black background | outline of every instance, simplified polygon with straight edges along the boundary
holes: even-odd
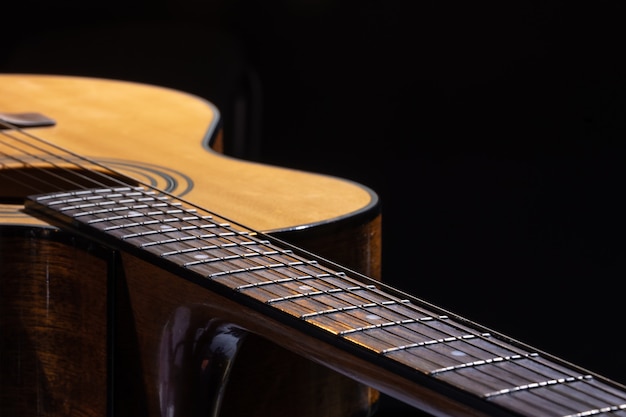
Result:
[[[473,2],[332,1],[328,0],[161,2],[21,2],[6,9],[1,33],[5,50],[0,57],[0,71],[62,73],[120,78],[164,85],[195,93],[216,103],[224,113],[226,133],[244,145],[230,151],[246,158],[340,176],[366,184],[381,196],[384,221],[383,274],[385,281],[468,318],[622,382],[626,382],[626,359],[622,348],[624,255],[623,214],[626,91],[622,44],[624,9],[618,2],[597,1],[583,6],[564,1],[517,1],[486,5]]]

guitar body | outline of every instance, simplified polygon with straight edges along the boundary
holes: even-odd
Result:
[[[82,415],[190,416],[211,414],[213,405],[205,403],[206,391],[215,387],[197,374],[202,362],[201,347],[211,343],[207,338],[215,323],[234,323],[246,333],[224,388],[221,415],[247,415],[351,416],[371,414],[377,400],[377,392],[279,346],[280,328],[216,294],[204,290],[166,271],[84,235],[71,234],[23,213],[22,198],[64,184],[63,177],[53,184],[39,184],[37,172],[53,173],[55,179],[67,170],[75,172],[74,161],[44,162],[31,147],[26,155],[0,140],[0,375],[0,414],[51,416]],[[130,183],[147,183],[262,232],[268,233],[370,276],[380,276],[380,214],[376,195],[366,188],[345,180],[237,160],[219,153],[221,142],[219,112],[209,103],[181,92],[124,82],[66,77],[2,75],[0,79],[0,113],[36,112],[55,120],[55,126],[28,128],[24,131],[89,159],[89,171],[115,169],[115,177]],[[276,341],[257,336],[256,327],[268,327],[266,334],[276,333]]]

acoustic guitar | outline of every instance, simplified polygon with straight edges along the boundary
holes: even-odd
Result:
[[[375,414],[381,392],[434,416],[569,416],[626,415],[626,387],[386,285],[380,281],[380,207],[375,193],[362,185],[337,178],[234,159],[223,154],[219,112],[211,103],[183,92],[123,81],[59,76],[0,74],[0,415],[75,416],[260,416],[279,415],[366,416]]]

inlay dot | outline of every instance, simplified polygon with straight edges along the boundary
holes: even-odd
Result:
[[[380,320],[381,318],[380,316],[373,314],[370,314],[366,315],[366,318],[372,320]]]
[[[298,287],[299,289],[304,291],[305,290],[310,290],[314,289],[310,286],[306,285],[302,285]]]
[[[464,352],[456,350],[455,350],[451,352],[453,356],[465,356],[468,355]]]
[[[197,259],[205,259],[209,257],[208,255],[204,254],[198,254],[194,255],[194,258]]]

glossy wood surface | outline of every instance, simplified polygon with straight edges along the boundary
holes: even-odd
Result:
[[[107,261],[99,254],[86,247],[82,248],[56,240],[55,232],[39,231],[22,236],[11,236],[5,228],[0,237],[0,415],[61,416],[77,415],[84,416],[105,416],[107,411],[108,358],[107,335],[108,318]]]
[[[375,388],[436,416],[565,416],[622,413],[626,399],[625,387],[379,283],[380,216],[373,193],[361,189],[370,199],[330,218],[312,222],[269,230],[332,261],[328,261],[247,228],[231,224],[231,220],[180,198],[198,191],[193,180],[180,170],[158,171],[154,162],[127,163],[109,156],[81,158],[23,131],[3,131],[3,178],[41,195],[26,198],[25,212],[46,219],[63,230],[32,223],[20,226],[19,187],[5,186],[5,223],[0,229],[4,256],[14,246],[21,249],[2,262],[4,280],[7,284],[7,305],[18,304],[3,317],[2,332],[31,334],[21,330],[22,298],[28,301],[28,281],[34,281],[36,291],[45,288],[45,309],[35,305],[29,313],[36,321],[48,314],[50,271],[64,283],[105,282],[105,322],[95,327],[98,335],[105,327],[106,408],[109,415],[217,416],[219,411],[236,415],[370,415],[378,397]],[[52,384],[42,397],[37,371],[34,391],[19,391],[55,413],[68,412],[57,404],[68,384]],[[76,407],[91,416],[90,397],[102,383],[101,375],[92,380],[86,367],[83,373],[71,373],[79,386]],[[67,322],[79,328],[91,319],[82,312],[96,295],[71,291],[60,302],[75,303]],[[102,252],[106,261],[94,270],[62,260],[81,256],[73,247],[88,253]],[[132,179],[130,173],[149,178],[152,174],[168,183],[167,196],[144,182]],[[44,344],[43,352],[69,351],[67,337],[62,332],[59,343]],[[16,346],[10,345],[1,365],[10,369],[13,358],[22,354],[19,338]],[[6,396],[7,408],[20,413],[27,400]],[[257,185],[274,180],[261,165],[255,175],[264,177]],[[24,378],[15,371],[7,385],[19,387]],[[101,160],[123,168],[117,172],[107,170]],[[367,274],[369,278],[339,266],[334,261]],[[207,143],[218,134],[214,123],[207,138]],[[38,255],[37,247],[51,248],[43,258]],[[47,245],[64,241],[70,254],[61,247]],[[67,271],[53,263],[59,260],[70,267]],[[56,381],[54,366],[45,373]],[[208,152],[226,164],[230,159]],[[230,380],[231,360],[238,357]],[[67,181],[75,188],[56,188]],[[102,351],[102,340],[96,338],[97,350]],[[90,346],[88,341],[78,341],[78,347]],[[10,293],[27,294],[13,300]],[[42,183],[39,175],[53,174]],[[41,265],[31,271],[22,265]],[[305,185],[295,177],[291,185]]]
[[[109,163],[131,177],[147,175],[141,168],[155,171],[172,169],[166,173],[178,181],[171,192],[184,193],[187,200],[258,230],[276,231],[329,221],[357,213],[377,204],[375,194],[361,185],[342,179],[243,161],[223,156],[211,150],[209,143],[216,138],[220,128],[219,113],[210,103],[193,96],[164,88],[117,81],[71,77],[0,74],[0,111],[5,113],[38,112],[57,121],[56,127],[33,129],[28,132],[50,141],[77,154]],[[169,187],[162,178],[155,175],[156,187]]]
[[[84,238],[74,237],[24,213],[14,198],[34,192],[26,187],[14,186],[12,181],[23,166],[5,157],[0,175],[0,196],[12,198],[0,205],[0,306],[2,390],[0,414],[54,416],[81,415],[196,416],[205,405],[194,381],[194,345],[197,331],[213,320],[228,319],[221,301],[208,292],[181,285],[180,279],[135,260],[122,259],[114,251]],[[84,156],[115,165],[123,175],[157,181],[157,187],[172,186],[166,181],[174,177],[173,193],[263,231],[267,231],[376,278],[380,275],[380,218],[375,193],[349,181],[241,161],[220,155],[219,112],[208,103],[180,92],[115,81],[42,76],[0,75],[0,111],[7,112],[37,111],[56,120],[56,127],[28,129],[27,134],[37,135]],[[221,415],[363,416],[371,413],[379,396],[376,391],[253,333],[247,339],[235,365]],[[180,312],[194,312],[177,339],[185,356],[163,357],[166,335],[172,336],[172,321]],[[150,177],[152,171],[165,174]],[[170,371],[183,374],[165,376]],[[173,396],[162,393],[169,388]]]

